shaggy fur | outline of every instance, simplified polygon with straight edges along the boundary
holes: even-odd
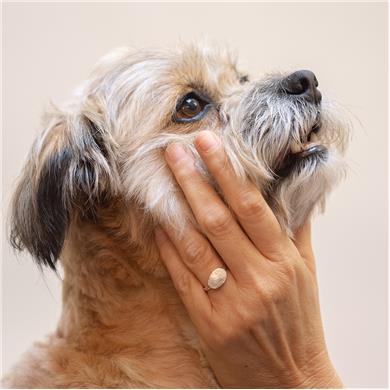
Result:
[[[325,99],[320,106],[294,95],[289,95],[283,87],[284,74],[273,74],[251,82],[238,71],[234,61],[227,51],[206,46],[189,45],[171,50],[116,50],[101,60],[89,78],[76,92],[71,100],[60,108],[53,107],[45,116],[44,130],[35,142],[15,193],[12,209],[11,240],[15,248],[28,250],[39,264],[55,268],[59,258],[64,269],[62,314],[57,330],[44,341],[34,345],[4,380],[3,385],[11,387],[38,387],[49,388],[90,387],[121,388],[144,387],[219,387],[202,353],[196,334],[160,260],[153,239],[154,226],[161,223],[174,225],[180,232],[186,221],[195,221],[163,158],[164,148],[173,141],[184,143],[192,151],[204,176],[213,184],[192,143],[198,130],[210,129],[221,137],[230,162],[238,176],[253,180],[266,198],[284,229],[291,235],[318,206],[323,206],[326,195],[343,174],[343,164],[340,157],[346,142],[346,128],[332,106]],[[300,161],[281,175],[292,149],[303,148],[312,127],[320,123],[320,131],[312,137],[327,148],[325,154]],[[194,92],[204,103],[204,113],[196,120],[182,120],[178,116],[183,98]]]

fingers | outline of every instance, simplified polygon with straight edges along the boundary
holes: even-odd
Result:
[[[311,224],[310,219],[300,228],[295,232],[294,237],[294,242],[300,254],[305,261],[311,271],[315,272],[315,259],[312,247],[311,232]]]
[[[182,260],[190,271],[193,273],[200,282],[202,286],[207,286],[210,273],[217,268],[226,268],[226,266],[212,247],[206,238],[201,234],[191,225],[187,225],[184,231],[179,235],[170,227],[166,227],[166,231],[179,254]],[[219,290],[225,289],[225,285],[222,285]],[[213,291],[209,290],[211,294]]]
[[[215,191],[203,178],[195,166],[193,158],[191,154],[186,152],[184,148],[177,144],[168,146],[166,155],[167,161],[191,208],[200,226],[216,250],[233,274],[238,276],[242,272],[247,272],[249,263],[259,262],[259,255],[257,250],[237,222],[227,207],[220,198]]]
[[[285,232],[283,232],[275,216],[258,189],[248,180],[244,182],[236,176],[232,168],[228,162],[227,157],[221,143],[215,134],[209,131],[202,131],[196,139],[196,147],[206,165],[224,193],[227,203],[231,206],[241,225],[259,251],[269,258],[280,253],[282,247],[286,245],[292,245]]]
[[[155,233],[155,241],[159,250],[161,258],[163,261],[170,275],[174,285],[186,308],[192,320],[196,326],[200,326],[201,319],[207,318],[211,312],[211,304],[208,296],[197,279],[184,264],[174,246],[167,235],[161,229],[157,229]]]

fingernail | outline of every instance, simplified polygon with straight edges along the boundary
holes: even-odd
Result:
[[[167,237],[164,231],[160,228],[156,228],[154,232],[155,239],[157,244],[160,244],[166,241]]]
[[[196,142],[200,149],[204,151],[209,151],[216,148],[219,144],[219,140],[217,136],[213,133],[209,131],[201,131],[196,140]]]
[[[173,162],[176,163],[186,158],[188,158],[188,155],[182,145],[175,143],[177,144],[172,144],[168,146],[166,150],[168,158]]]

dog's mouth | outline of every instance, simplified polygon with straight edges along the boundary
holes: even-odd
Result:
[[[280,178],[286,177],[294,171],[298,171],[304,168],[308,164],[317,163],[320,161],[325,161],[328,154],[327,148],[319,141],[318,134],[320,132],[322,124],[318,114],[316,121],[305,135],[301,136],[300,142],[292,141],[289,150],[282,157],[281,161],[277,164],[276,175]]]

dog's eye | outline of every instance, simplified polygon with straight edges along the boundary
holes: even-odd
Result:
[[[200,101],[194,97],[187,97],[182,104],[179,111],[185,117],[192,117],[198,114],[202,109],[202,105]]]
[[[239,83],[242,84],[249,82],[249,76],[247,75],[243,75],[239,77]]]
[[[178,122],[190,122],[195,121],[201,119],[208,109],[210,105],[210,103],[193,92],[191,92],[184,96],[180,101],[176,108],[176,111],[174,116],[174,120]]]

